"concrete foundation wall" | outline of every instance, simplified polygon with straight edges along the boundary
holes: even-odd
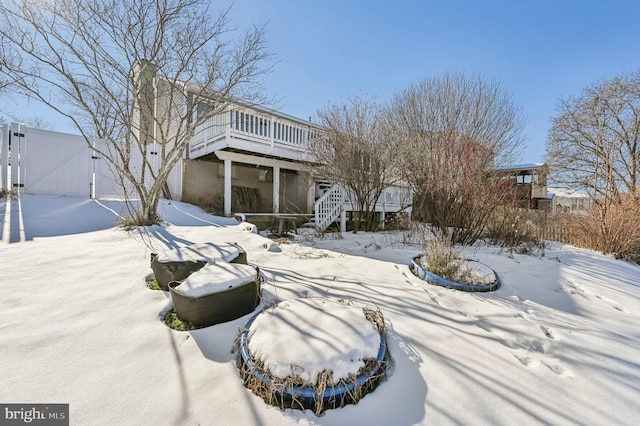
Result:
[[[273,212],[273,169],[268,167],[237,163],[232,164],[232,211],[237,212],[241,210],[256,213],[268,213]],[[224,162],[214,159],[198,160],[185,160],[184,168],[182,200],[197,205],[211,207],[218,211],[223,211],[224,177]],[[280,212],[305,213],[307,204],[307,176],[303,173],[280,169]]]
[[[218,177],[218,164],[209,161],[193,160],[185,160],[184,169],[182,197],[182,201],[202,206],[212,206],[218,201],[216,197],[222,197],[223,193],[223,179]]]

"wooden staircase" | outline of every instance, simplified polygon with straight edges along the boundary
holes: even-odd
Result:
[[[345,208],[346,192],[342,186],[338,185],[334,185],[329,189],[315,202],[315,209],[314,222],[316,227],[321,230],[325,230],[334,222],[344,214]]]

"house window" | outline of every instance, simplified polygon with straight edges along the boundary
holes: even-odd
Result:
[[[206,102],[202,101],[198,101],[196,108],[196,117],[199,118],[204,114],[208,114],[214,111],[215,106]]]

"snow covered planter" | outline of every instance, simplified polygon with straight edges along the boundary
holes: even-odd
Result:
[[[464,265],[468,270],[468,276],[471,282],[460,282],[448,279],[431,272],[423,265],[424,256],[420,255],[411,259],[413,271],[420,277],[431,284],[463,291],[474,292],[487,292],[497,290],[500,286],[500,282],[496,273],[489,267],[477,261],[469,260],[465,261]]]
[[[173,281],[182,281],[192,273],[199,270],[208,264],[213,264],[216,260],[220,261],[247,264],[246,254],[242,248],[236,244],[230,243],[210,243],[200,243],[174,249],[156,255],[152,255],[151,266],[158,284],[162,290],[169,291],[169,283]]]
[[[281,302],[273,307],[267,308],[252,317],[240,333],[239,342],[238,366],[245,385],[269,404],[283,408],[312,409],[317,416],[328,409],[356,403],[368,393],[373,391],[386,376],[391,364],[391,358],[387,347],[385,322],[381,312],[370,308],[361,308],[345,302],[321,298],[304,298]]]
[[[192,274],[182,282],[176,281],[169,283],[170,292],[175,312],[181,320],[190,322],[199,327],[204,327],[236,319],[253,311],[260,302],[260,273],[257,267],[248,265],[219,262],[215,264],[209,265]]]

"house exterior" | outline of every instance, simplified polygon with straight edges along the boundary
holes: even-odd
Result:
[[[355,206],[351,203],[348,191],[321,178],[313,175],[313,159],[308,148],[311,139],[324,130],[313,123],[264,107],[235,102],[219,114],[212,117],[198,127],[190,143],[182,165],[183,171],[182,200],[199,205],[223,205],[223,214],[228,215],[240,212],[257,212],[313,215],[317,226],[323,229],[339,219],[343,230],[350,212],[355,211]],[[389,214],[404,210],[410,215],[411,193],[406,187],[394,186],[386,189],[375,209],[381,221]]]
[[[311,137],[322,129],[310,122],[259,106],[252,106],[237,102],[198,126],[185,154],[182,164],[183,170],[182,200],[195,204],[215,206],[226,215],[239,212],[288,213],[311,213],[316,199],[316,180],[311,176],[312,162],[307,147]]]
[[[578,190],[573,190],[565,188],[549,187],[548,190],[548,197],[551,201],[551,213],[558,213],[587,214],[588,210],[591,205],[590,198],[587,194]]]
[[[498,167],[494,168],[494,172],[500,174],[508,183],[510,190],[515,191],[516,198],[520,207],[529,209],[551,211],[551,204],[550,200],[547,196],[547,186],[548,166],[544,163],[527,163]]]
[[[168,191],[173,198],[205,207],[212,207],[214,211],[229,216],[241,213],[272,215],[313,215],[317,226],[323,229],[339,219],[343,230],[349,215],[355,208],[347,191],[313,174],[314,160],[309,150],[309,142],[322,132],[323,128],[311,122],[266,107],[235,99],[222,108],[214,115],[209,114],[216,106],[215,93],[208,97],[201,87],[185,84],[180,87],[180,93],[176,93],[177,84],[165,80],[155,74],[155,67],[142,61],[136,70],[140,84],[137,104],[138,112],[134,127],[139,129],[138,139],[154,145],[157,132],[167,135],[180,131],[175,119],[186,114],[166,114],[173,108],[185,108],[190,123],[196,123],[193,134],[181,159],[169,176]],[[411,194],[407,188],[391,187],[386,189],[375,209],[382,222],[387,214],[403,210],[410,214]]]
[[[338,220],[344,231],[350,213],[356,209],[347,190],[313,175],[313,159],[308,148],[311,139],[324,130],[310,121],[297,118],[272,109],[237,100],[196,126],[186,149],[168,175],[165,196],[205,207],[212,207],[216,212],[229,216],[244,213],[270,215],[299,215],[314,219],[317,227],[324,229]],[[92,148],[101,146],[101,140],[87,141],[81,136],[40,130],[13,123],[0,126],[0,190],[19,188],[22,193],[85,196],[95,198],[124,196],[119,179],[112,173],[107,164]],[[186,108],[189,101],[188,85],[178,96],[164,88],[161,80],[146,75],[138,93],[133,124],[138,133],[135,138],[146,147],[146,165],[139,153],[132,161],[134,172],[157,170],[160,147],[155,137],[160,131],[165,135],[179,132],[180,125],[164,118],[184,115],[166,113],[172,108]],[[411,193],[406,187],[394,186],[386,189],[375,209],[382,222],[388,214],[403,211],[410,215]],[[193,110],[193,123],[209,106],[201,99]]]

